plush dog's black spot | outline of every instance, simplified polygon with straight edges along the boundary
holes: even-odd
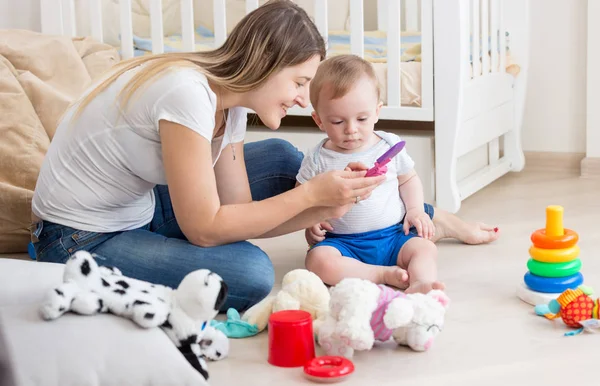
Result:
[[[62,306],[60,307],[59,308],[59,312],[63,312],[65,309],[66,308]]]
[[[185,339],[180,340],[180,346],[188,346],[192,344],[196,344],[197,342],[198,337],[196,334],[192,334]]]
[[[102,280],[102,285],[105,287],[109,287],[110,285],[104,278],[100,279]]]
[[[179,347],[180,352],[182,353],[185,358],[192,366],[195,369],[208,381],[209,375],[206,369],[202,365],[196,354],[194,354],[189,345]]]
[[[84,260],[84,261],[81,265],[80,270],[81,268],[81,272],[84,276],[88,276],[91,271],[91,268],[88,260]]]
[[[215,302],[214,309],[215,311],[219,311],[221,309],[225,302],[227,297],[228,292],[228,288],[227,284],[223,281],[221,281],[221,287],[219,293]]]
[[[55,292],[60,296],[64,296],[64,293],[58,289],[55,289]]]
[[[98,308],[98,312],[102,312],[101,311],[103,307],[103,301],[102,299],[98,299],[98,303],[99,307]]]
[[[155,315],[154,313],[146,313],[144,316],[145,319],[153,319]]]
[[[162,325],[163,329],[164,328],[172,329],[173,327],[168,320],[168,317],[167,319]]]
[[[120,280],[115,283],[115,284],[119,285],[125,289],[129,288],[129,284],[126,282],[122,280]]]
[[[155,288],[155,285],[153,284],[151,284],[151,288]]]
[[[222,354],[218,351],[216,351],[215,354],[217,357],[218,358],[220,358]]]
[[[133,304],[133,306],[142,305],[146,305],[150,304],[150,303],[140,300],[135,300]]]
[[[164,303],[165,303],[165,300],[159,297],[157,297],[158,300]]]
[[[126,294],[126,291],[122,289],[116,289],[112,292],[117,293],[122,295]]]
[[[147,294],[150,292],[146,290],[142,290],[141,292]]]

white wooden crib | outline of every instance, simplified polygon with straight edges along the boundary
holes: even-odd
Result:
[[[528,0],[377,0],[298,0],[299,5],[306,6],[322,34],[329,43],[328,56],[347,51],[366,58],[373,62],[384,91],[384,106],[379,117],[383,120],[433,122],[435,197],[436,205],[452,212],[458,211],[463,200],[510,171],[519,171],[525,166],[521,143],[521,130],[526,88],[528,61]],[[78,36],[87,35],[106,41],[106,28],[116,29],[119,37],[117,44],[124,59],[139,54],[160,53],[169,48],[189,51],[213,47],[222,43],[231,27],[231,12],[239,12],[242,5],[244,14],[261,5],[265,0],[41,0],[42,32]],[[149,26],[145,39],[136,34],[132,6],[147,6]],[[165,2],[180,7],[175,19],[181,35],[172,35],[164,29],[172,29],[173,14],[165,10]],[[198,36],[197,14],[210,18],[209,36]],[[288,115],[309,116],[312,109],[296,107],[288,111]],[[376,8],[376,28],[365,26],[365,19]],[[332,25],[331,20],[341,14],[348,16],[343,26]],[[469,173],[458,173],[461,162],[470,164],[461,166]],[[506,31],[510,37],[510,53],[507,49]],[[508,60],[517,63],[507,71]]]

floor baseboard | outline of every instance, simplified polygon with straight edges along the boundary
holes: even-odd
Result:
[[[600,177],[600,157],[585,157],[581,162],[581,176],[587,178],[596,178]]]
[[[582,166],[582,161],[585,157],[585,153],[545,152],[539,152],[528,151],[524,152],[525,160],[525,168],[529,170],[555,172],[570,172],[580,174]]]

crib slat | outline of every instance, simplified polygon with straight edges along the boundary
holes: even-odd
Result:
[[[258,8],[259,5],[259,1],[257,0],[246,0],[246,14],[247,14],[253,11]]]
[[[506,46],[506,31],[503,18],[503,2],[499,0],[498,8],[499,6],[498,12],[498,16],[500,28],[499,41],[500,39],[500,66],[499,70],[502,74],[506,72],[506,57],[507,53]]]
[[[387,77],[387,91],[388,89],[387,102],[388,106],[392,106],[401,107],[401,53],[400,49],[401,45],[401,27],[400,23],[401,17],[401,5],[400,0],[389,0],[387,6],[388,21],[387,24],[387,58],[388,62]]]
[[[489,44],[489,0],[482,0],[481,7],[481,24],[482,60],[482,75],[487,75],[490,69]]]
[[[479,15],[479,0],[472,0],[471,3],[471,52],[472,68],[473,78],[480,76],[481,72],[481,62],[479,57],[480,47],[479,42],[480,38]]]
[[[162,0],[151,0],[150,9],[151,30],[152,46],[152,54],[159,54],[164,52],[163,26],[162,9]]]
[[[328,33],[328,0],[314,0],[315,16],[315,23],[318,29],[327,43]]]
[[[194,24],[193,4],[193,0],[181,0],[180,9],[181,7],[182,44],[183,50],[189,52],[193,52],[195,47]]]
[[[363,0],[350,0],[350,12],[351,34],[351,53],[364,58],[364,13]]]
[[[420,30],[419,15],[419,0],[404,0],[405,10],[404,8],[405,26],[406,31],[416,31]]]
[[[120,23],[121,45],[121,54],[124,59],[128,59],[134,56],[133,51],[133,38],[132,17],[132,13],[131,0],[120,0]]]
[[[491,16],[491,48],[490,46],[491,54],[491,72],[498,72],[498,68],[499,60],[498,62],[499,50],[498,42],[499,26],[498,12],[499,6],[499,0],[491,0],[490,12]]]
[[[433,62],[434,61],[433,54],[433,0],[421,0],[421,40],[422,44],[421,51],[421,83],[422,107],[426,109],[432,109],[434,104],[433,85],[434,87],[433,76],[434,69]]]
[[[226,38],[227,33],[226,22],[226,4],[225,0],[213,0],[214,27],[215,41],[215,47],[221,46],[224,42]]]
[[[75,8],[73,0],[62,0],[63,4],[62,8],[64,17],[63,19],[64,27],[64,34],[72,37],[76,36],[77,32],[75,14]]]
[[[499,150],[500,150],[499,143],[499,138],[496,138],[489,142],[488,143],[488,162],[490,166],[494,165],[498,163],[500,153]]]
[[[91,31],[91,35],[99,42],[103,42],[103,37],[102,14],[102,8],[100,0],[89,0],[89,15]]]
[[[377,0],[377,29],[381,31],[387,31],[387,22],[388,16],[387,12],[388,6],[388,1],[390,0]]]

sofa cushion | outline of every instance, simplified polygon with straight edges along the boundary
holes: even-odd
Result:
[[[0,259],[0,327],[4,337],[7,351],[19,385],[69,386],[74,385],[207,385],[204,379],[187,361],[163,331],[159,328],[143,329],[128,319],[108,314],[85,316],[68,313],[53,321],[45,321],[39,316],[38,309],[46,293],[62,281],[63,265],[20,260]]]
[[[49,289],[61,284],[62,280],[64,265],[55,263],[44,263],[31,260],[21,260],[4,258],[0,258],[0,293],[0,307],[14,305],[29,303],[37,303],[41,302]]]

